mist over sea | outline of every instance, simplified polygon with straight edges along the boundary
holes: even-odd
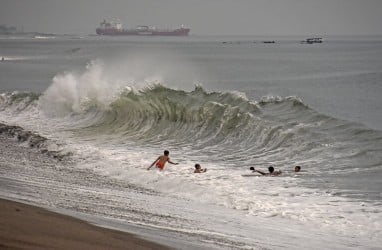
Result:
[[[0,196],[19,200],[71,214],[100,224],[138,233],[143,236],[182,249],[378,249],[382,242],[382,114],[382,37],[325,37],[321,44],[301,44],[302,37],[106,37],[90,36],[20,37],[0,36],[0,43],[0,92],[0,168]],[[180,163],[176,166],[168,164],[162,172],[145,170],[165,149],[169,150],[171,160]],[[279,177],[244,176],[251,173],[249,166],[265,171],[270,164],[284,173]],[[193,167],[196,162],[209,169],[205,174],[193,174]],[[295,165],[303,167],[300,173],[292,172]]]

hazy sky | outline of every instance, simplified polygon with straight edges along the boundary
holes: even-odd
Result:
[[[25,31],[33,31],[51,33],[67,33],[90,34],[95,33],[95,29],[104,18],[110,19],[114,18],[118,19],[126,26],[133,27],[137,25],[153,25],[164,28],[173,28],[183,24],[191,28],[191,33],[201,35],[211,34],[216,35],[310,35],[314,34],[321,35],[355,35],[382,34],[382,0],[0,0],[0,24],[12,25],[18,28],[23,26]]]

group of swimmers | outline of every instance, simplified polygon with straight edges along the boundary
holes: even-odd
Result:
[[[272,166],[271,165],[268,169],[269,172],[268,173],[258,170],[257,171],[254,167],[250,167],[250,171],[251,169],[254,174],[256,172],[259,173],[264,176],[278,176],[282,174],[282,172],[281,170],[275,171],[274,167]],[[296,173],[301,171],[301,166],[295,166],[294,171],[295,173],[296,171]]]
[[[158,169],[162,171],[164,169],[165,165],[167,162],[171,164],[178,165],[178,163],[172,162],[169,157],[169,151],[165,150],[163,155],[158,156],[158,158],[146,169],[148,170],[155,165]],[[277,176],[281,175],[282,172],[280,170],[276,171],[275,170],[273,166],[270,166],[268,169],[269,173],[264,172],[259,170],[256,170],[254,167],[250,167],[250,169],[253,173],[257,172],[264,176]],[[207,168],[202,169],[200,164],[195,164],[195,168],[194,173],[202,173],[207,171]],[[295,166],[294,171],[294,172],[298,172],[301,170],[301,166]]]

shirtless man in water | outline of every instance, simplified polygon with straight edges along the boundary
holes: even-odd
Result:
[[[175,163],[171,161],[170,160],[169,155],[169,151],[165,150],[164,153],[164,155],[159,156],[150,166],[150,167],[146,169],[148,170],[155,165],[156,167],[162,171],[163,170],[166,163],[167,162],[171,163],[172,164],[176,165],[179,163]]]

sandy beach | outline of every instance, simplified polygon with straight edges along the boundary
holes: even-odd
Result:
[[[55,213],[41,208],[3,199],[0,199],[0,248],[3,249],[170,249],[161,245],[138,238],[131,234],[99,227],[91,225],[86,222],[68,216]]]

